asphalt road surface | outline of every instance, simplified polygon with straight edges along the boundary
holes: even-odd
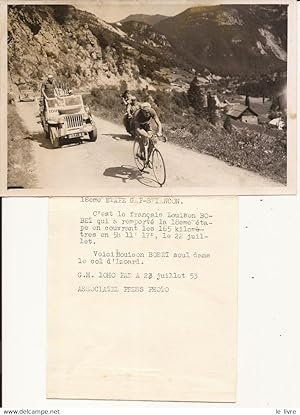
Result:
[[[75,189],[80,189],[78,195],[87,194],[89,189],[98,189],[100,195],[102,190],[107,193],[111,189],[118,189],[124,196],[131,189],[136,189],[137,193],[149,193],[155,189],[162,190],[155,180],[151,169],[141,173],[135,166],[132,149],[133,141],[122,126],[99,118],[94,116],[98,132],[98,138],[96,142],[88,142],[69,144],[57,149],[53,149],[49,140],[47,140],[43,131],[38,114],[38,102],[17,103],[17,110],[30,133],[33,144],[33,167],[35,172],[37,189],[50,189],[76,193]],[[171,143],[159,143],[159,147],[164,157],[167,171],[167,180],[163,188],[173,194],[180,189],[188,189],[190,194],[201,194],[201,189],[212,189],[212,195],[217,188],[219,194],[223,188],[225,193],[229,193],[227,189],[236,189],[234,193],[251,193],[251,189],[264,189],[281,185],[275,182],[243,169],[231,166],[213,157],[180,147]]]

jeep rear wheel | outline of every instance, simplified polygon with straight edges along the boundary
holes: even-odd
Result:
[[[96,128],[94,129],[93,130],[89,132],[89,136],[90,140],[91,141],[95,142],[97,139],[97,130]]]
[[[58,134],[58,128],[56,127],[51,126],[49,134],[50,138],[53,148],[57,148],[61,146],[60,145]]]

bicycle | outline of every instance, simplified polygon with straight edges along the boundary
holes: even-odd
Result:
[[[135,163],[137,167],[140,171],[144,171],[146,167],[148,167],[153,170],[154,175],[157,182],[161,187],[165,183],[166,179],[166,169],[163,157],[161,153],[156,146],[156,139],[160,139],[163,143],[167,141],[166,137],[162,136],[161,138],[156,135],[154,135],[150,138],[149,136],[148,155],[148,163],[146,162],[140,143],[140,137],[135,137],[133,148],[133,152]]]

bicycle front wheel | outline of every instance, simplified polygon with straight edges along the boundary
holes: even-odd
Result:
[[[143,171],[145,167],[145,161],[144,161],[142,153],[141,148],[139,141],[135,139],[133,147],[133,154],[135,163],[137,167],[140,171]]]
[[[152,152],[152,166],[155,178],[158,183],[161,186],[165,183],[166,179],[166,170],[164,161],[162,155],[158,149],[154,148]]]

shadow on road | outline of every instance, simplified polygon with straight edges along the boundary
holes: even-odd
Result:
[[[122,166],[107,168],[102,175],[112,177],[119,179],[121,179],[123,183],[125,183],[130,180],[136,180],[142,184],[149,187],[160,187],[158,183],[153,179],[151,177],[147,177],[147,175],[150,175],[148,171],[141,172],[137,168],[130,166],[126,166],[122,165]]]
[[[48,149],[52,149],[52,146],[50,140],[46,138],[45,133],[43,132],[40,132],[36,133],[30,134],[32,135],[27,138],[38,143],[40,147],[42,147]]]
[[[73,139],[60,139],[60,142],[61,146],[68,147],[69,147],[82,144],[86,142],[90,142],[90,140],[79,138],[75,138]]]
[[[54,150],[52,145],[50,139],[47,139],[46,136],[44,132],[37,132],[39,133],[34,133],[26,138],[30,140],[38,143],[40,147],[51,150]],[[72,139],[62,139],[60,140],[60,144],[65,147],[77,145],[81,144],[85,141],[90,141],[88,140],[84,140],[76,138]]]
[[[120,140],[133,141],[133,137],[131,135],[127,134],[102,134],[103,136],[107,136],[111,137],[116,140]]]
[[[112,177],[120,179],[125,183],[129,180],[138,180],[142,173],[137,169],[130,166],[126,166],[122,165],[122,166],[108,168],[104,171],[103,175]]]

